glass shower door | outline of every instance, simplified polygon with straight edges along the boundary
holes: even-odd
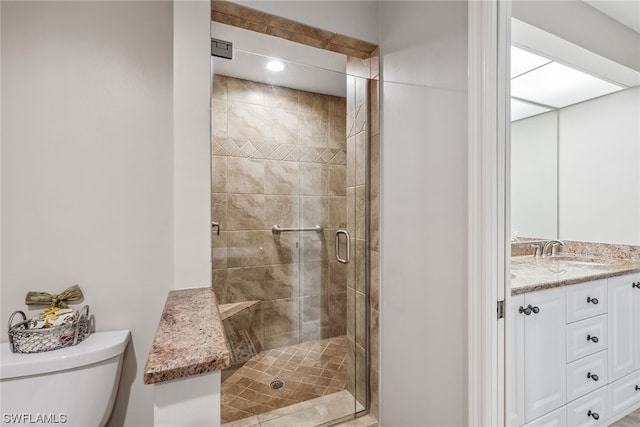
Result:
[[[215,59],[212,104],[212,220],[220,224],[212,232],[213,262],[213,286],[219,301],[228,341],[233,355],[233,366],[223,372],[222,397],[222,423],[267,414],[274,416],[309,407],[300,403],[308,400],[331,409],[317,420],[317,425],[350,416],[366,407],[367,392],[366,385],[366,211],[366,121],[358,123],[365,101],[357,102],[356,93],[367,85],[343,74],[290,62],[285,65],[285,71],[304,75],[303,81],[333,82],[334,89],[310,91],[264,70],[263,64],[269,57],[236,50],[233,61]],[[246,71],[249,66],[261,68],[250,78]],[[352,85],[350,102],[348,84]]]

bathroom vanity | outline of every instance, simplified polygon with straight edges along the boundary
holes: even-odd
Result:
[[[575,255],[563,255],[555,257],[516,256],[512,258],[511,325],[508,325],[507,339],[512,362],[508,372],[514,378],[507,393],[515,399],[508,416],[508,424],[528,427],[551,426],[607,426],[640,407],[640,262],[621,258],[597,258]]]

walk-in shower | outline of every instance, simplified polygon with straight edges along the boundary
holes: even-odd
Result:
[[[264,67],[274,56],[235,47],[232,60],[213,58],[212,98],[212,247],[213,283],[234,362],[222,375],[222,423],[256,416],[260,422],[315,407],[326,407],[317,421],[318,426],[368,409],[368,209],[369,79],[346,75],[346,56],[341,71],[281,58],[297,55],[284,51],[279,55],[284,69],[278,73]],[[250,37],[269,37],[248,32]]]

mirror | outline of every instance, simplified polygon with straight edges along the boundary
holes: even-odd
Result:
[[[512,56],[511,191],[511,206],[512,242],[533,239],[556,239],[640,245],[640,66],[633,69],[596,54],[519,19],[529,18],[524,10],[515,9],[512,24]],[[556,88],[552,84],[555,79],[576,72]]]

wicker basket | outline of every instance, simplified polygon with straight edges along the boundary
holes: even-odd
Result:
[[[8,332],[11,351],[15,353],[36,353],[54,350],[74,345],[84,340],[88,333],[89,306],[85,305],[80,311],[77,320],[71,324],[60,325],[48,328],[34,329],[29,329],[29,322],[24,312],[20,311],[15,311],[9,319],[8,326]],[[15,314],[20,314],[23,319],[20,323],[12,325]]]

